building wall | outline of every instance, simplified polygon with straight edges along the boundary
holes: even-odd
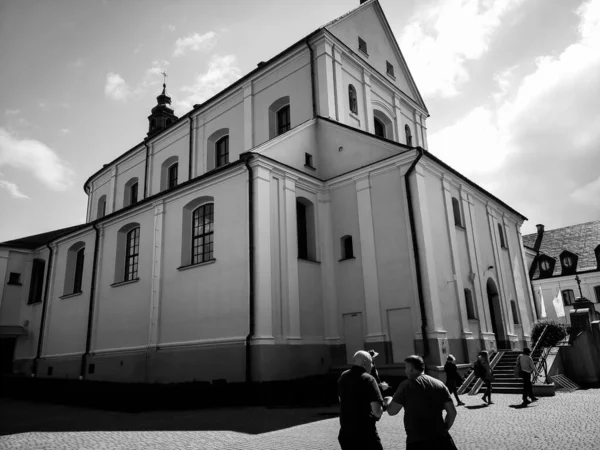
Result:
[[[189,179],[189,122],[184,122],[173,128],[169,133],[151,142],[151,156],[152,166],[150,171],[149,186],[147,196],[151,196],[167,189],[168,187],[167,180],[168,172],[163,168],[163,164],[173,158],[177,158],[178,166],[178,185]],[[140,200],[143,196],[143,190],[140,193]]]
[[[29,292],[29,284],[26,283],[26,273],[29,256],[26,252],[13,250],[2,250],[0,253],[0,281],[2,281],[2,290],[0,300],[0,325],[22,325],[20,315],[23,299],[27,300],[26,296]],[[8,284],[9,278],[11,272],[20,274],[21,285]]]

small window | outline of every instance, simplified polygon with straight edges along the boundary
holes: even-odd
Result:
[[[44,278],[45,260],[37,258],[33,260],[33,261],[28,304],[33,304],[42,302],[42,291]]]
[[[85,248],[82,248],[77,251],[76,257],[76,261],[74,278],[73,293],[78,293],[82,292],[82,285],[84,264],[84,260]]]
[[[574,291],[570,289],[562,290],[562,294],[564,306],[568,306],[572,305],[575,300]]]
[[[168,187],[169,189],[174,187],[177,186],[178,182],[178,163],[174,163],[169,167],[168,172]]]
[[[12,285],[21,285],[21,283],[20,279],[21,275],[20,273],[10,272],[9,275],[9,279],[7,283],[7,284]]]
[[[551,267],[551,265],[549,261],[545,259],[540,262],[540,269],[542,272],[546,272],[550,271]]]
[[[367,44],[362,38],[358,37],[358,47],[361,52],[368,56],[367,48]]]
[[[454,219],[455,225],[464,228],[459,200],[457,198],[453,197],[452,198],[452,203]]]
[[[314,205],[308,199],[302,198],[297,198],[296,202],[297,222],[298,259],[316,261],[316,249]]]
[[[305,166],[310,168],[314,168],[313,163],[313,159],[311,154],[307,153],[305,153]]]
[[[214,205],[210,203],[201,206],[194,210],[192,216],[192,253],[191,264],[197,264],[212,260],[214,252]]]
[[[472,295],[471,290],[469,289],[465,289],[464,291],[466,308],[467,310],[467,316],[468,320],[476,320],[477,318],[475,311]]]
[[[374,133],[375,135],[380,137],[385,138],[386,136],[385,126],[381,120],[375,117],[374,120]]]
[[[358,114],[357,97],[357,95],[355,87],[351,83],[348,88],[349,104],[350,111],[355,114]]]
[[[354,257],[352,236],[348,235],[341,238],[341,240],[342,260],[355,258]]]
[[[409,125],[405,125],[405,129],[406,145],[408,146],[412,146],[412,136],[411,129]]]
[[[290,130],[290,108],[289,104],[288,104],[277,111],[277,134],[280,135]]]
[[[389,76],[394,77],[395,77],[394,72],[394,66],[388,61],[386,61],[386,71]]]
[[[504,232],[502,224],[498,223],[498,225],[497,223],[500,240],[501,248],[505,248],[506,249],[507,247],[505,239]]]
[[[516,302],[515,300],[511,300],[511,307],[513,319],[513,323],[517,325],[520,324],[519,319],[517,307]]]
[[[129,204],[132,205],[136,204],[138,201],[138,183],[136,182],[130,186],[130,191],[129,196],[130,194],[130,200]]]
[[[594,287],[594,291],[596,300],[596,302],[600,303],[600,285]]]
[[[220,167],[229,163],[229,136],[225,136],[218,140],[215,146],[216,148],[216,167]]]
[[[139,252],[140,228],[138,227],[131,230],[127,233],[125,264],[125,274],[124,281],[130,281],[138,278]]]
[[[106,195],[103,195],[99,198],[98,202],[97,213],[97,217],[95,218],[101,218],[105,216],[106,214]]]

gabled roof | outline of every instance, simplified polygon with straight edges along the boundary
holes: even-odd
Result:
[[[63,235],[76,231],[89,225],[90,224],[80,224],[82,225],[73,226],[47,232],[39,234],[3,242],[0,243],[0,247],[9,247],[23,249],[35,249],[40,247]]]
[[[565,250],[578,255],[577,272],[598,269],[596,260],[595,249],[600,243],[600,220],[579,224],[573,225],[552,230],[545,230],[540,247],[540,253],[556,259],[557,263],[554,268],[553,276],[560,276],[562,269],[559,256]],[[528,247],[533,248],[535,242],[537,237],[537,232],[523,236],[523,244]],[[539,277],[539,271],[537,267],[533,278]]]

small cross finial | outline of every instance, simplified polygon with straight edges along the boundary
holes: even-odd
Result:
[[[580,296],[582,299],[583,297],[583,295],[581,289],[581,281],[578,276],[577,274],[575,278],[575,279],[578,285]]]
[[[166,79],[168,75],[167,75],[166,71],[164,71],[160,73],[163,75],[163,83],[166,84]]]

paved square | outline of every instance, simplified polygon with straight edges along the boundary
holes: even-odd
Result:
[[[268,409],[264,408],[227,408],[179,411],[156,411],[133,414],[54,405],[28,403],[2,399],[0,414],[0,449],[28,450],[41,449],[150,449],[255,450],[337,450],[338,418],[334,416],[339,408]],[[459,449],[600,449],[600,389],[558,394],[554,397],[544,398],[526,408],[518,408],[521,398],[517,395],[495,395],[493,405],[485,406],[479,397],[462,396],[467,406],[458,408],[458,415],[452,434]],[[402,427],[403,412],[395,417],[384,416],[378,426],[384,449],[404,449],[405,434]]]

